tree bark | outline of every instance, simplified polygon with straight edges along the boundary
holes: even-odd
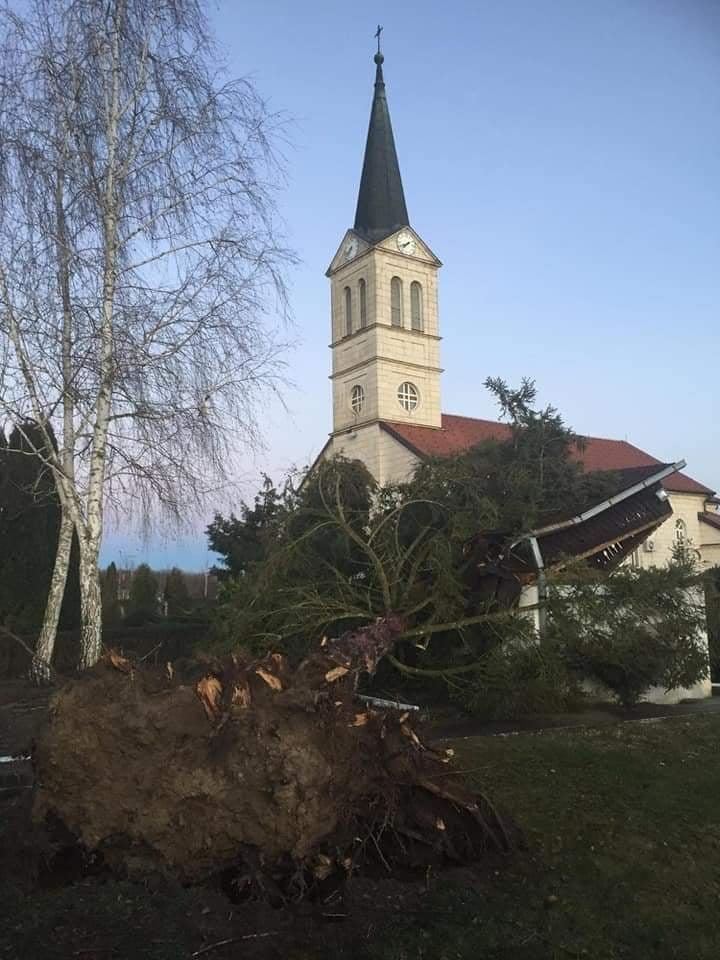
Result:
[[[78,669],[83,670],[93,666],[98,662],[102,648],[102,600],[98,561],[99,543],[89,542],[81,540],[80,553],[81,626],[81,648]]]
[[[36,646],[31,667],[31,676],[36,683],[49,683],[51,678],[51,664],[69,568],[74,528],[73,522],[64,509],[61,515],[61,523],[59,532],[57,549],[43,622]]]

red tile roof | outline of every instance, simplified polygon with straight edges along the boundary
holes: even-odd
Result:
[[[382,421],[380,426],[418,456],[445,456],[468,449],[484,441],[492,439],[500,441],[506,440],[510,434],[510,426],[505,423],[446,414],[442,414],[442,425],[440,429],[395,422]],[[577,451],[574,457],[589,471],[615,470],[661,464],[661,461],[627,442],[602,438],[586,437],[585,450]],[[715,492],[681,472],[664,479],[663,484],[670,492],[696,493],[710,495]]]

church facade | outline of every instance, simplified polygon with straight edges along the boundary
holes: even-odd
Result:
[[[338,454],[364,462],[379,483],[405,479],[424,457],[455,454],[487,439],[503,440],[508,434],[508,424],[443,413],[441,403],[440,318],[438,289],[439,259],[409,221],[385,89],[382,53],[375,55],[375,85],[354,225],[347,231],[327,271],[331,290],[331,326],[333,430],[319,458]],[[663,480],[673,513],[631,556],[630,562],[641,567],[668,563],[678,542],[695,552],[702,567],[720,566],[720,502],[710,488],[679,471]],[[586,470],[618,470],[662,464],[658,459],[625,441],[588,437],[584,450],[576,454]]]

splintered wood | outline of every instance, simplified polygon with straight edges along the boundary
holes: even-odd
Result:
[[[118,670],[125,673],[130,673],[132,669],[132,664],[128,659],[124,657],[114,648],[110,648],[107,652],[107,658],[113,667]]]
[[[259,676],[275,691],[281,691],[283,688],[282,682],[279,678],[262,667],[257,667],[255,673]]]
[[[326,682],[333,682],[338,679],[344,676],[349,672],[348,668],[342,666],[338,666],[333,668],[326,672],[325,677]]]
[[[221,704],[223,688],[220,681],[217,677],[209,675],[203,678],[197,683],[196,690],[197,694],[201,701],[208,719],[213,720],[219,717],[222,711]]]

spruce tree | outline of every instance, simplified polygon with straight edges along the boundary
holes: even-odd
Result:
[[[109,626],[116,625],[121,620],[121,614],[119,598],[119,578],[117,568],[114,562],[111,562],[102,576],[101,588],[103,611],[103,621],[104,625]]]
[[[60,509],[52,473],[34,451],[43,447],[42,433],[35,423],[26,422],[12,429],[9,439],[0,434],[0,621],[18,633],[32,635],[38,631],[42,622],[56,550],[60,518]],[[75,626],[79,620],[79,585],[77,544],[74,545],[61,625],[66,629]]]
[[[129,617],[134,621],[152,620],[158,616],[158,582],[149,565],[143,563],[137,567],[133,574],[130,586],[129,605]]]
[[[186,581],[182,572],[178,567],[173,567],[169,572],[167,577],[164,594],[164,598],[167,610],[167,615],[170,619],[188,612],[190,599]]]

